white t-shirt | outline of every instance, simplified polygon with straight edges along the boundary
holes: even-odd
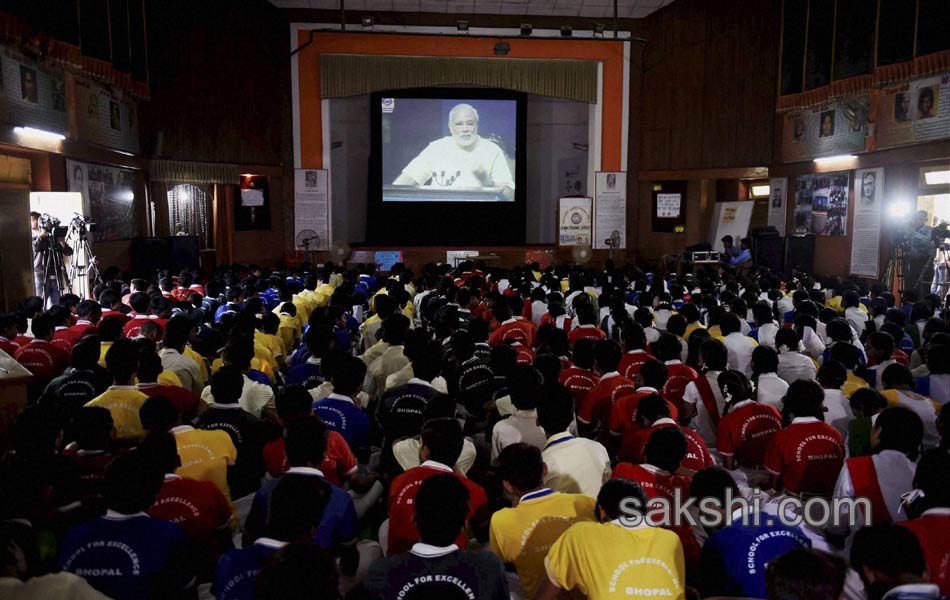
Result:
[[[441,188],[457,188],[508,187],[514,190],[515,184],[503,151],[496,144],[481,137],[471,146],[467,148],[460,147],[451,135],[432,142],[402,170],[401,176],[412,178],[419,185]],[[475,173],[482,173],[481,178]]]

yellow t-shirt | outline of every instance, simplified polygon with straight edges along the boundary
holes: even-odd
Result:
[[[688,324],[684,333],[683,339],[687,341],[691,333],[698,329],[707,329],[703,325],[697,322],[697,323]]]
[[[287,352],[291,352],[296,345],[296,341],[300,336],[302,330],[298,321],[295,317],[285,314],[279,314],[280,324],[278,330],[278,335],[281,339]]]
[[[545,561],[548,576],[563,589],[581,591],[591,600],[610,598],[658,598],[685,599],[685,565],[681,542],[676,534],[666,529],[651,527],[627,528],[615,522],[607,523],[581,522],[573,525],[554,543]]]
[[[505,562],[515,566],[527,597],[532,597],[545,574],[544,560],[551,546],[567,528],[579,521],[594,521],[595,498],[580,494],[566,494],[547,491],[545,495],[521,501],[517,507],[501,509],[492,516],[490,527],[490,538],[491,550]]]
[[[720,326],[716,325],[708,329],[711,337],[720,341],[724,341],[724,337],[721,332]]]
[[[867,381],[851,372],[849,372],[846,381],[842,387],[842,391],[845,397],[850,397],[855,392],[860,389],[863,389],[869,387]]]
[[[111,386],[102,394],[87,403],[85,407],[100,407],[108,409],[113,419],[117,439],[124,440],[142,439],[145,435],[139,416],[139,409],[149,397],[132,386]]]
[[[202,385],[206,384],[209,380],[209,376],[207,363],[203,356],[186,344],[182,355],[196,362],[198,366]]]
[[[237,456],[237,451],[229,435],[224,430],[200,430],[185,426],[172,429],[176,442],[181,466],[175,473],[184,478],[213,482],[229,500],[230,493],[227,481],[227,467],[234,464]]]
[[[179,387],[183,387],[180,379],[177,374],[173,371],[167,370],[163,370],[159,375],[157,379],[157,383],[164,385],[170,385]]]
[[[255,332],[255,339],[259,339],[262,344],[268,348],[275,360],[278,356],[282,356],[286,357],[287,351],[280,336],[276,334],[269,334],[261,332]]]
[[[105,368],[106,366],[105,357],[108,350],[111,346],[113,342],[101,342],[100,349],[100,355],[98,363],[101,367]]]

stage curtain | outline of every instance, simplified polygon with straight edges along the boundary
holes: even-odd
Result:
[[[593,103],[597,102],[597,62],[584,60],[552,60],[446,57],[414,57],[322,54],[320,67],[321,93],[324,98],[339,98],[366,94],[378,91],[452,84],[466,84],[509,89],[540,95]]]
[[[159,181],[180,183],[237,185],[240,180],[239,168],[237,164],[195,162],[164,160],[150,160],[149,165],[149,179],[154,182]]]

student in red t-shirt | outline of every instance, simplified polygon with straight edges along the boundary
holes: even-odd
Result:
[[[656,393],[643,398],[638,405],[635,417],[641,428],[623,438],[618,458],[622,460],[645,462],[645,448],[654,431],[664,428],[678,428],[686,437],[688,445],[687,453],[681,464],[681,470],[694,472],[712,466],[714,462],[706,444],[697,432],[678,424],[671,414],[671,404]]]
[[[69,328],[70,333],[77,342],[84,336],[95,332],[96,328],[101,316],[102,311],[99,303],[94,300],[87,299],[80,302],[76,308],[76,313],[77,319],[76,323]]]
[[[831,496],[838,475],[843,464],[845,451],[842,435],[833,427],[823,422],[823,407],[824,391],[815,380],[797,380],[791,384],[784,403],[783,420],[786,424],[786,428],[775,434],[765,456],[765,467],[770,472],[772,489],[785,488],[792,494]]]
[[[72,422],[70,438],[73,440],[63,449],[62,455],[74,465],[80,480],[79,496],[83,506],[83,512],[90,517],[99,514],[105,510],[104,500],[106,469],[109,463],[115,458],[114,445],[115,430],[111,414],[107,409],[100,407],[83,407],[77,412]]]
[[[672,334],[662,333],[657,341],[651,345],[652,352],[656,358],[667,366],[668,372],[668,380],[664,387],[661,391],[665,397],[676,406],[679,412],[683,412],[683,397],[687,385],[698,377],[696,371],[682,362],[681,357],[682,348],[679,339]]]
[[[420,457],[423,461],[419,466],[408,470],[394,479],[390,485],[388,501],[389,515],[388,544],[388,556],[408,551],[420,537],[414,522],[414,500],[421,483],[430,477],[442,473],[451,473],[468,488],[471,500],[467,521],[475,530],[485,526],[490,517],[486,493],[482,487],[454,471],[452,467],[457,461],[462,449],[463,437],[461,426],[456,419],[438,419],[427,422],[423,430]],[[467,536],[462,531],[455,542],[461,549],[467,546]]]
[[[646,336],[643,327],[633,321],[625,323],[623,330],[623,335],[625,351],[618,368],[619,373],[629,379],[633,380],[644,363],[656,358],[646,351],[647,345]]]
[[[499,325],[491,334],[489,338],[489,346],[496,347],[506,343],[519,342],[528,347],[533,346],[535,333],[532,322],[513,317],[510,307],[503,300],[493,304],[493,314]]]
[[[612,406],[616,399],[624,395],[636,392],[636,383],[621,376],[617,370],[621,357],[621,349],[618,343],[612,340],[602,340],[596,343],[594,351],[595,359],[595,372],[600,374],[600,380],[586,395],[578,408],[577,415],[578,422],[582,429],[588,432],[607,429]]]
[[[622,437],[626,442],[635,433],[642,429],[642,425],[636,418],[639,402],[644,398],[651,395],[661,395],[659,391],[663,388],[668,376],[667,367],[658,361],[654,360],[644,364],[640,371],[635,377],[636,390],[633,394],[626,393],[616,399],[611,408],[609,424],[609,431],[615,436]],[[678,410],[669,402],[669,407],[668,411],[674,419],[678,417]]]
[[[582,339],[588,338],[596,340],[602,340],[606,338],[605,332],[598,327],[594,307],[590,304],[585,303],[577,306],[576,317],[578,322],[578,326],[570,331],[569,336],[569,343],[573,345]]]
[[[53,321],[48,315],[38,315],[32,321],[31,327],[34,337],[32,341],[18,349],[14,355],[14,359],[31,372],[34,376],[37,383],[37,389],[42,390],[50,380],[62,374],[64,370],[69,364],[70,356],[69,352],[51,343],[53,338]]]
[[[753,394],[749,381],[741,371],[723,371],[718,377],[718,383],[725,402],[724,414],[718,423],[717,446],[723,458],[723,466],[731,470],[739,466],[751,468],[760,468],[764,463],[766,451],[770,445],[774,435],[782,429],[782,417],[778,410],[772,406],[759,403],[752,398]]]
[[[905,510],[912,520],[903,521],[901,525],[911,530],[920,543],[927,563],[931,583],[938,585],[943,596],[950,596],[950,525],[950,453],[941,448],[927,453],[920,459],[914,479],[914,487],[923,494],[915,494],[916,499],[908,503]]]
[[[2,350],[12,357],[21,346],[14,341],[18,335],[17,324],[17,318],[15,314],[2,314],[0,317],[0,350]]]
[[[559,383],[571,392],[576,407],[580,405],[586,395],[599,382],[599,376],[593,371],[594,361],[594,349],[596,342],[591,339],[583,339],[574,345],[572,356],[572,366],[563,369],[559,376]]]

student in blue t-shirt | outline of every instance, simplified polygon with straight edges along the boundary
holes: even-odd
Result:
[[[750,514],[748,526],[741,522],[741,510],[732,515],[734,522],[710,532],[710,536],[703,547],[701,558],[701,589],[703,597],[718,596],[731,596],[753,598],[767,598],[765,571],[768,563],[785,553],[800,548],[811,548],[811,542],[799,528],[786,527],[769,515],[762,513],[755,515]],[[699,471],[693,479],[690,489],[690,495],[697,498],[715,498],[723,508],[723,517],[728,519],[731,508],[726,505],[726,490],[732,490],[732,498],[741,498],[738,487],[730,474],[721,468],[713,467]]]
[[[267,537],[261,537],[246,547],[229,551],[221,557],[216,568],[212,592],[217,600],[253,600],[255,596],[255,582],[257,573],[270,562],[275,554],[289,543],[309,541],[320,522],[331,495],[331,484],[318,477],[286,477],[279,480],[270,495],[270,504],[266,527]]]
[[[328,428],[341,434],[356,454],[367,448],[367,437],[370,419],[368,414],[361,409],[356,399],[362,387],[367,368],[363,361],[350,355],[342,355],[334,360],[331,376],[334,391],[329,396],[315,402],[313,406],[315,415],[319,416],[326,424]]]
[[[185,536],[179,525],[150,517],[145,512],[153,503],[163,483],[163,472],[137,452],[122,455],[112,461],[106,471],[105,492],[107,511],[104,516],[70,529],[62,542],[59,563],[60,568],[85,578],[92,586],[109,597],[117,600],[147,598],[177,598],[193,593],[194,578]]]
[[[335,338],[331,328],[322,323],[316,323],[309,326],[303,338],[304,344],[311,355],[305,361],[291,368],[288,373],[286,380],[286,385],[298,384],[302,385],[307,389],[312,389],[323,383],[324,377],[321,371],[321,363],[333,347]]]

